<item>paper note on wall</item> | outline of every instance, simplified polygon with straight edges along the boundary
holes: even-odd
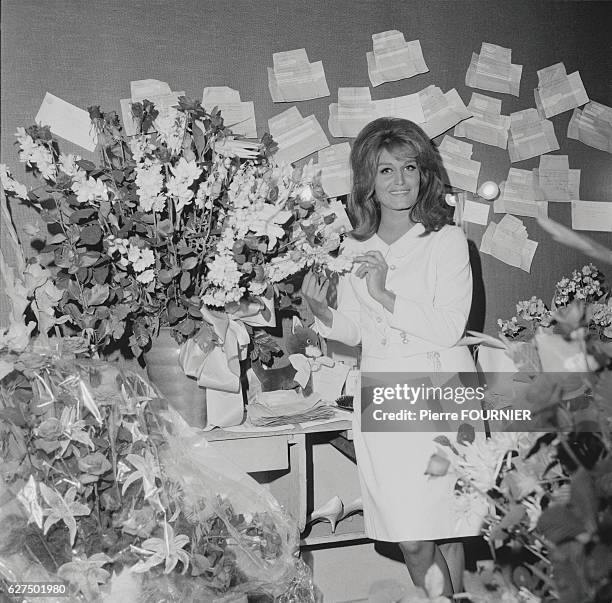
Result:
[[[573,199],[580,199],[579,190],[581,169],[569,169],[569,160],[567,155],[544,155],[540,157],[540,163],[539,168],[533,169],[537,193],[537,199],[558,202],[568,202]]]
[[[552,122],[541,117],[534,107],[510,114],[511,121],[508,142],[508,151],[512,163],[548,153],[560,148],[557,140]]]
[[[576,139],[587,145],[607,152],[612,153],[612,108],[597,102],[591,101],[585,105],[583,110],[579,109],[575,109],[568,126],[567,134],[568,138]]]
[[[318,161],[317,165],[321,172],[321,184],[327,197],[334,197],[350,193],[351,189],[351,175],[349,162],[350,146],[348,142],[330,146],[318,152]]]
[[[274,158],[279,162],[292,163],[328,146],[329,142],[315,116],[313,115],[303,118],[298,109],[294,106],[268,120],[270,133],[279,146]]]
[[[269,89],[274,102],[293,102],[329,96],[329,92],[322,61],[310,63],[305,48],[295,50],[273,53],[273,68],[267,68]]]
[[[429,71],[424,59],[419,39],[407,43],[402,32],[395,30],[391,30],[372,35],[373,43],[373,51],[366,54],[369,78],[374,87],[383,83],[412,77],[418,74]]]
[[[51,132],[91,152],[95,150],[97,143],[97,135],[95,131],[88,112],[52,94],[47,91],[34,121],[38,124],[50,126]]]
[[[612,232],[612,202],[596,201],[572,200],[571,205],[572,228],[575,230],[582,230],[606,232]]]
[[[464,119],[468,119],[471,115],[458,93],[456,89],[452,89],[445,93],[437,86],[431,85],[424,89],[418,93],[420,98],[424,116],[424,122],[420,124],[423,129],[430,138],[434,138],[450,129]]]
[[[511,50],[491,43],[483,42],[480,54],[473,53],[466,73],[465,84],[470,87],[519,96],[520,81],[522,72],[522,65],[511,64]]]
[[[494,202],[494,209],[495,213],[506,213],[520,216],[537,217],[547,217],[548,213],[548,206],[546,201],[537,201],[538,193],[534,173],[530,170],[525,170],[514,168],[510,168],[506,181],[500,185],[500,195]]]
[[[219,87],[205,87],[203,91],[202,105],[209,113],[216,106],[217,106],[224,121],[224,125],[230,128],[232,132],[249,138],[257,138],[254,104],[252,101],[241,101],[240,95],[239,91],[233,89],[225,86]]]
[[[480,251],[490,255],[511,266],[520,268],[526,272],[530,272],[530,268],[538,245],[536,241],[530,240],[525,227],[520,219],[507,214],[499,223],[490,222],[484,234],[481,242]]]
[[[492,98],[478,93],[473,93],[468,108],[472,116],[456,125],[454,131],[454,135],[471,139],[486,144],[496,146],[503,149],[507,148],[508,131],[510,124],[510,117],[501,115],[501,100]]]
[[[462,221],[483,225],[487,225],[489,217],[490,205],[466,199],[464,202],[462,217]]]
[[[475,193],[478,187],[478,180],[481,164],[471,159],[473,147],[471,144],[455,139],[450,136],[445,136],[439,147],[439,151],[449,183],[453,187],[468,191]]]
[[[548,118],[573,109],[587,103],[589,99],[578,71],[574,72],[568,76],[563,63],[558,63],[544,69],[538,70],[538,86],[534,91],[535,102],[539,112],[544,116]]]

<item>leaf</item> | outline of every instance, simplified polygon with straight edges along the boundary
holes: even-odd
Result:
[[[79,255],[79,263],[81,267],[89,267],[95,264],[100,258],[100,253],[92,251],[89,251]]]
[[[88,245],[93,245],[97,244],[101,241],[102,237],[102,230],[99,225],[93,224],[85,227],[81,232],[80,241]]]
[[[556,544],[573,539],[586,531],[585,526],[581,519],[574,514],[568,507],[560,505],[551,505],[542,512],[537,524],[537,530],[552,542]]]
[[[85,209],[80,209],[73,212],[70,217],[70,223],[74,224],[78,224],[92,217],[96,212],[96,210],[92,208],[83,208]]]
[[[91,306],[95,306],[99,305],[103,303],[108,299],[110,292],[109,285],[105,284],[96,284],[92,288],[85,291],[85,300],[87,304]]]
[[[197,257],[193,256],[187,258],[182,262],[182,266],[183,270],[190,270],[194,268],[198,265],[198,261]]]
[[[189,273],[187,272],[183,272],[180,279],[179,284],[181,291],[186,291],[191,283],[191,278]]]
[[[475,439],[475,430],[472,424],[464,423],[459,426],[458,430],[457,441],[460,444],[468,443],[469,444],[473,443]]]
[[[80,168],[88,172],[93,170],[96,169],[96,165],[90,161],[83,159],[79,159],[76,163]]]

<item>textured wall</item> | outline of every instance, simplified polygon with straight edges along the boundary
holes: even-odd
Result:
[[[272,103],[267,87],[266,66],[272,66],[272,52],[305,47],[311,61],[323,60],[332,97],[297,103],[303,116],[314,113],[327,131],[328,104],[337,100],[337,86],[369,86],[365,56],[374,33],[390,29],[403,30],[407,40],[419,38],[430,73],[371,89],[374,99],[416,92],[433,83],[446,90],[455,86],[467,104],[473,91],[463,84],[470,57],[486,41],[513,48],[512,61],[524,65],[520,98],[489,93],[503,100],[502,114],[534,106],[533,90],[537,82],[536,70],[563,60],[569,73],[579,69],[590,98],[612,106],[609,23],[612,13],[610,2],[506,1],[502,2],[346,0],[261,0],[255,1],[141,0],[2,0],[2,70],[1,161],[8,164],[18,179],[28,182],[16,157],[13,134],[17,126],[31,124],[46,90],[83,108],[96,103],[107,109],[119,109],[119,98],[128,96],[130,80],[156,77],[194,97],[200,97],[204,86],[227,85],[239,90],[243,100],[254,100],[259,134],[264,133],[268,118],[292,105]],[[479,311],[486,311],[486,330],[493,331],[496,317],[513,315],[515,301],[536,294],[548,299],[555,281],[585,261],[584,257],[550,241],[530,218],[523,218],[531,238],[540,241],[530,275],[485,255],[480,257],[483,283]],[[570,156],[570,167],[582,169],[581,195],[588,200],[612,200],[612,156],[565,138],[570,112],[552,118],[562,150]],[[481,179],[504,180],[510,166],[506,151],[475,143],[474,159],[482,161]],[[552,217],[569,224],[569,207],[558,204],[549,208]],[[24,206],[12,206],[15,219],[21,225],[32,218]],[[478,247],[484,228],[470,225],[469,236]],[[538,165],[537,157],[514,165],[527,170]],[[612,243],[611,234],[593,235],[598,241]],[[65,143],[63,150],[88,154]],[[7,309],[0,299],[0,319]]]

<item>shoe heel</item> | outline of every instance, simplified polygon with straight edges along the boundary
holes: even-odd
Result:
[[[337,496],[334,496],[327,502],[317,509],[313,511],[307,523],[310,524],[320,521],[328,521],[331,525],[331,529],[332,533],[335,533],[336,525],[341,518],[344,512],[344,506],[341,499]]]

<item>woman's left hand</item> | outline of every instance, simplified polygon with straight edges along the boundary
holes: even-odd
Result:
[[[360,278],[365,278],[367,287],[370,294],[374,299],[382,303],[383,298],[388,294],[386,287],[386,280],[388,269],[388,265],[380,251],[373,250],[361,255],[355,257],[354,261],[360,265],[355,272],[355,275]]]

